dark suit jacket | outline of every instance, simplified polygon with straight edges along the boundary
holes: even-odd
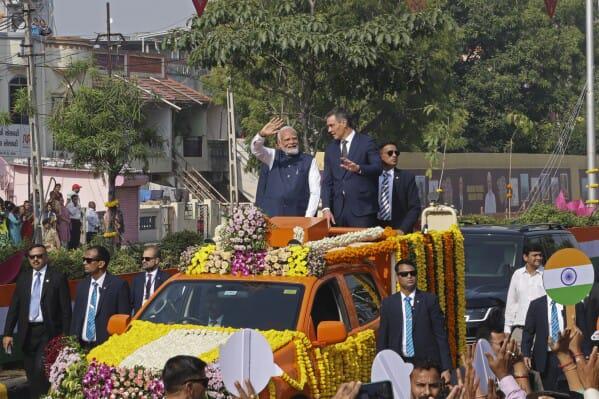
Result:
[[[444,317],[441,311],[436,295],[416,290],[413,314],[413,338],[415,353],[415,358],[422,358],[434,360],[440,364],[443,370],[452,369],[452,364],[444,321]],[[386,349],[393,350],[402,356],[403,326],[403,302],[399,292],[383,300],[381,308],[380,324],[377,337],[377,352]]]
[[[545,369],[547,360],[549,329],[547,295],[535,299],[531,302],[527,312],[525,324],[522,336],[522,341],[521,345],[522,353],[525,357],[532,357],[533,368],[542,373]],[[576,305],[576,323],[583,333],[587,332],[586,323],[586,319],[584,309],[581,303]],[[590,344],[585,333],[585,339],[583,342],[583,351],[586,355],[590,353]],[[565,307],[564,307],[563,318],[566,323]]]
[[[63,273],[48,266],[45,273],[42,289],[40,304],[45,328],[49,338],[62,334],[68,335],[71,318],[71,301],[67,278]],[[5,326],[4,335],[12,337],[15,326],[18,326],[17,339],[21,348],[29,329],[29,310],[33,273],[33,269],[29,268],[20,274],[16,282],[16,288],[7,315]]]
[[[131,298],[133,313],[137,313],[137,312],[141,307],[143,303],[143,298],[146,281],[146,272],[141,272],[136,275],[133,279],[131,289]],[[168,273],[158,268],[154,283],[154,292],[170,277]]]
[[[421,209],[419,196],[414,174],[408,171],[397,169],[394,169],[392,204],[392,217],[391,221],[383,222],[386,226],[387,224],[395,229],[400,229],[405,233],[409,233],[413,231],[413,227],[417,221],[420,215]]]
[[[335,140],[328,145],[325,151],[324,170],[324,176],[321,194],[323,208],[329,208],[337,220],[340,216],[344,207],[349,207],[350,220],[346,221],[352,226],[351,216],[366,216],[371,215],[375,217],[378,210],[378,177],[382,171],[381,159],[373,139],[365,135],[356,132],[352,140],[348,155],[348,159],[360,165],[360,173],[350,172],[340,167],[341,148],[339,140]]]
[[[108,339],[107,327],[110,317],[115,314],[131,314],[131,306],[129,288],[126,282],[115,276],[107,272],[103,285],[100,291],[100,296],[95,319],[96,323],[96,344],[100,344]],[[81,340],[87,308],[89,289],[91,282],[91,278],[89,275],[78,284],[75,302],[73,310],[73,317],[71,327],[71,335],[74,335]]]

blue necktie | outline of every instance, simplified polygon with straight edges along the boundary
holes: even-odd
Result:
[[[386,170],[383,174],[383,178],[382,187],[380,195],[380,204],[379,219],[385,221],[391,220],[391,213],[388,187],[389,189],[389,182],[390,174]]]
[[[41,290],[41,272],[37,271],[35,274],[36,276],[31,294],[30,304],[29,309],[29,320],[34,321],[38,317],[40,312]]]
[[[559,335],[560,330],[559,326],[558,313],[556,303],[555,301],[552,301],[551,306],[551,336],[554,342],[557,342]]]
[[[96,328],[95,323],[96,310],[97,300],[97,296],[98,282],[92,282],[93,288],[91,298],[88,309],[86,331],[87,339],[91,342],[95,341]]]
[[[404,310],[405,308],[406,330],[406,351],[405,355],[408,357],[414,357],[413,331],[412,309],[411,302],[411,297],[407,297],[403,299],[405,303]]]

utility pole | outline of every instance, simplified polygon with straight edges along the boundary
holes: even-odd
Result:
[[[229,156],[229,178],[230,182],[229,187],[229,199],[231,208],[238,203],[238,190],[237,169],[238,165],[237,158],[237,150],[235,128],[235,117],[233,93],[230,87],[227,90],[227,109]]]
[[[110,4],[108,1],[106,4],[106,11],[107,39],[107,64],[108,76],[111,77],[112,73],[112,68],[111,47],[111,37],[110,24],[111,26],[110,19]]]
[[[597,174],[599,171],[596,167],[596,149],[594,111],[594,55],[593,32],[594,23],[593,18],[593,4],[592,0],[586,0],[586,70],[587,74],[586,115],[587,145],[587,164],[588,184],[588,197],[587,204],[595,208],[599,202],[597,196],[597,189],[599,186],[597,183]]]
[[[38,126],[38,119],[36,103],[36,82],[34,45],[32,39],[32,15],[33,9],[29,0],[23,2],[23,12],[25,20],[25,35],[23,47],[23,56],[26,56],[28,61],[27,76],[28,94],[29,110],[28,115],[31,139],[32,181],[33,190],[34,228],[34,243],[42,243],[41,224],[40,218],[43,213],[43,204],[44,200],[43,187],[43,172],[42,168],[40,140]]]

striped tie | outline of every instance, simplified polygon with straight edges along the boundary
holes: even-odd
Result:
[[[97,295],[98,283],[93,281],[93,288],[91,297],[88,309],[86,331],[87,338],[90,342],[94,342],[96,337],[96,332],[95,319],[96,315]]]
[[[35,274],[36,276],[31,294],[29,310],[29,321],[35,321],[38,317],[40,312],[41,290],[41,272],[37,271]]]
[[[412,313],[411,298],[409,297],[404,298],[405,305],[406,331],[406,354],[405,352],[406,357],[414,357],[413,331],[413,324]]]
[[[389,198],[389,189],[388,191],[389,185],[390,175],[386,170],[383,174],[383,181],[381,191],[379,197],[380,197],[379,201],[380,207],[379,215],[379,219],[385,221],[391,220],[391,210]]]
[[[559,329],[558,313],[556,303],[555,301],[552,301],[551,306],[551,337],[554,342],[558,342],[557,341],[559,337],[560,327]]]

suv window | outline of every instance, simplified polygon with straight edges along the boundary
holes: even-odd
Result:
[[[314,298],[311,314],[313,324],[316,331],[320,322],[325,321],[342,321],[345,325],[348,331],[350,328],[347,313],[338,283],[336,279],[332,278],[319,287]]]
[[[359,325],[365,324],[373,320],[379,316],[379,312],[381,300],[380,294],[377,289],[376,285],[373,280],[371,275],[367,273],[358,273],[345,275],[345,280],[351,295],[357,316]]]
[[[576,246],[571,236],[570,235],[561,233],[562,234],[553,234],[544,236],[544,240],[547,259],[555,252],[561,249],[566,248],[575,248]]]

